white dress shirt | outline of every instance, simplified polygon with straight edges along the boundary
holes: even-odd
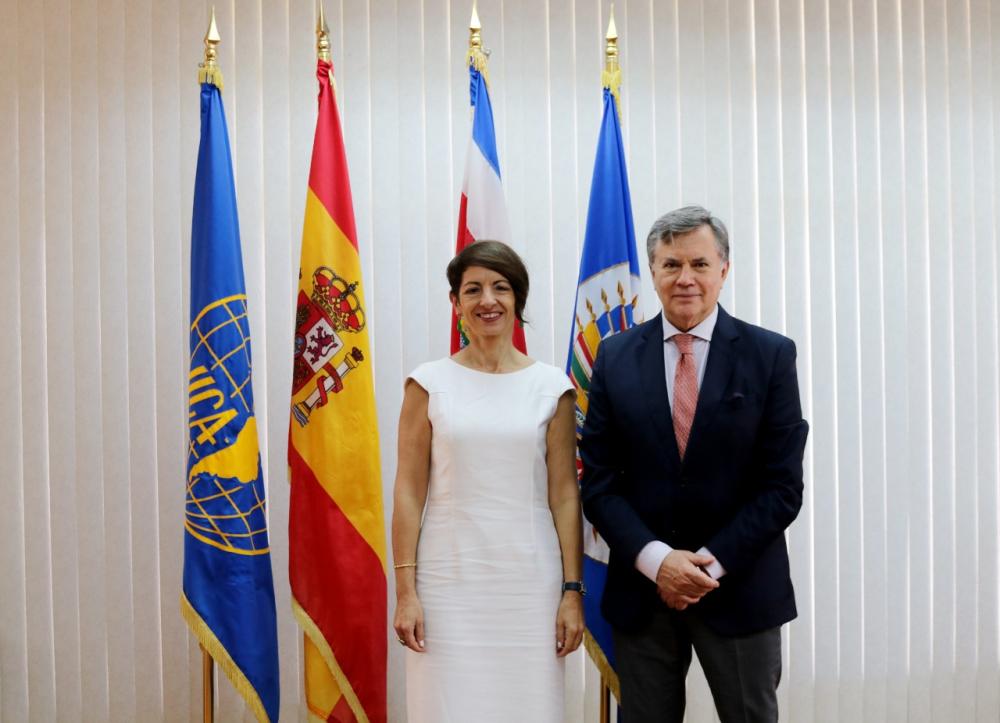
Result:
[[[706,367],[711,340],[718,317],[718,304],[709,316],[686,333],[693,335],[693,350],[696,366],[698,386],[700,390]],[[665,376],[669,401],[672,409],[674,401],[674,382],[677,364],[680,358],[680,352],[673,337],[682,333],[669,322],[664,314],[662,318],[663,331]],[[658,571],[664,559],[674,549],[669,545],[657,539],[646,545],[640,552],[635,561],[636,568],[655,583]],[[716,560],[704,569],[714,579],[719,579],[727,572],[719,562]],[[698,550],[698,554],[711,555],[710,551],[704,546]]]

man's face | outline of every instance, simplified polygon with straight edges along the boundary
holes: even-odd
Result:
[[[675,236],[669,245],[661,241],[657,245],[650,265],[654,286],[662,304],[667,320],[679,330],[688,331],[709,316],[715,307],[729,269],[729,262],[722,262],[711,226],[703,225],[693,231]]]

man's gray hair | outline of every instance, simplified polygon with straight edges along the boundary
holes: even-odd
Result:
[[[717,249],[721,258],[724,263],[729,260],[729,237],[727,229],[723,222],[701,206],[686,206],[667,213],[662,216],[654,222],[647,237],[647,252],[650,264],[652,263],[656,246],[661,242],[669,246],[673,241],[674,236],[691,232],[706,224],[710,227],[714,235]]]

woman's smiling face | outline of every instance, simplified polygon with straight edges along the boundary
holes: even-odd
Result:
[[[471,266],[464,271],[459,289],[458,297],[451,295],[456,314],[462,318],[466,335],[484,337],[504,334],[511,335],[515,319],[515,296],[510,283],[504,276],[495,271],[479,266]]]

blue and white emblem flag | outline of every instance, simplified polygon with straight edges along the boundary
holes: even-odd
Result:
[[[567,366],[567,372],[577,390],[576,425],[579,440],[588,408],[588,395],[593,364],[602,339],[630,328],[642,320],[637,308],[640,280],[629,187],[615,94],[606,86],[604,90],[604,107],[595,160]],[[620,701],[610,626],[601,615],[600,603],[606,579],[609,550],[607,545],[588,521],[584,520],[584,581],[589,593],[584,599],[587,626],[585,644],[589,654]],[[582,471],[578,455],[578,472]]]

